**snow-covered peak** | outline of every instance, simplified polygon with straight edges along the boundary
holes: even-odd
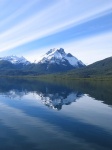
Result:
[[[0,57],[0,60],[5,60],[11,62],[13,64],[25,64],[26,65],[30,63],[30,62],[23,57],[24,56],[18,57],[19,56],[10,55],[12,56]]]
[[[40,60],[41,61],[36,62],[38,63],[42,63],[40,64],[45,63],[54,64],[52,63],[63,64],[65,62],[70,64],[71,66],[75,67],[84,66],[84,64],[79,60],[71,54],[69,52],[68,54],[66,53],[65,52],[63,48],[58,49],[54,48],[55,49],[51,49],[44,55],[43,56]]]
[[[42,57],[48,57],[53,56],[57,58],[60,58],[61,55],[65,55],[66,54],[63,48],[58,49],[54,48],[52,49],[51,49]]]

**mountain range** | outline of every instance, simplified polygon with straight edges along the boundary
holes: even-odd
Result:
[[[36,61],[33,63],[30,62],[22,56],[23,57],[12,56],[0,57],[0,75],[31,75],[35,76],[44,74],[61,73],[65,73],[62,75],[66,76],[64,75],[71,77],[82,77],[86,78],[91,77],[96,75],[97,76],[103,75],[108,76],[112,76],[112,57],[107,58],[103,60],[99,61],[87,66],[80,60],[79,60],[71,54],[70,53],[66,53],[63,48],[57,49],[53,48],[55,49],[51,49],[44,55],[42,57],[39,61]]]
[[[81,68],[85,66],[86,65],[71,54],[70,53],[66,54],[63,48],[57,49],[53,48],[55,49],[51,49],[44,55],[42,57],[39,61],[36,61],[33,63],[30,62],[22,56],[23,57],[11,56],[1,57],[0,60],[0,65],[1,75],[17,75],[15,74],[24,75],[28,75],[26,74],[34,75],[50,73],[64,72],[70,70],[78,68]]]

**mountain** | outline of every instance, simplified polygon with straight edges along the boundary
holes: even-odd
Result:
[[[0,75],[36,75],[45,74],[54,73],[63,72],[74,69],[79,68],[81,68],[85,66],[83,63],[71,54],[70,53],[66,54],[63,48],[59,48],[61,49],[52,49],[47,52],[42,58],[40,61],[33,63],[31,63],[23,57],[11,56],[1,57],[0,60]]]
[[[67,65],[68,64],[76,68],[79,68],[85,66],[83,63],[71,54],[70,53],[66,54],[63,48],[57,49],[53,48],[55,49],[50,49],[43,57],[38,63],[42,63],[41,64],[45,63],[52,64]]]
[[[111,57],[104,59],[96,62],[83,68],[79,69],[73,70],[67,73],[68,76],[71,77],[69,76],[74,77],[89,77],[104,76],[111,76],[112,78],[112,57]]]
[[[85,66],[85,64],[84,64],[79,60],[71,54],[69,52],[68,54],[66,53],[65,52],[63,48],[57,49],[53,48],[55,49],[50,49],[41,59],[40,61],[36,62],[37,64],[37,69],[42,70],[47,73],[51,73],[60,72],[66,71],[78,68],[81,68]]]
[[[11,56],[7,56],[5,57],[0,57],[0,75],[23,75],[32,74],[32,71],[27,71],[27,68],[26,70],[27,66],[31,63],[23,57]]]
[[[0,61],[7,61],[13,64],[22,64],[27,65],[31,63],[22,56],[20,57],[15,56],[11,55],[13,56],[0,57]]]
[[[19,76],[25,75],[29,75],[33,76],[50,74],[55,73],[64,73],[62,74],[61,75],[62,77],[73,78],[85,78],[107,76],[111,76],[112,78],[112,57],[107,58],[103,60],[96,62],[90,65],[86,66],[79,60],[71,54],[70,53],[66,54],[63,48],[59,48],[61,49],[52,49],[47,52],[42,58],[40,61],[33,63],[31,63],[28,61],[23,57],[12,56],[2,57],[0,59],[0,75],[17,75],[15,76],[21,75]],[[64,71],[65,72],[67,73],[65,75]]]

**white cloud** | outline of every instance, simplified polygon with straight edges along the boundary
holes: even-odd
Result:
[[[4,32],[0,34],[0,51],[5,51],[23,44],[34,40],[37,39],[47,36],[71,27],[71,26],[76,25],[89,20],[95,17],[101,13],[101,12],[109,9],[112,7],[112,3],[108,0],[108,3],[101,3],[101,0],[98,2],[97,1],[92,3],[87,1],[85,5],[85,7],[83,7],[83,2],[74,0],[75,1],[64,1],[64,3],[63,5],[63,1],[55,1],[58,3],[55,3],[47,8],[26,19],[20,23],[11,28],[6,28],[8,29]],[[102,5],[98,6],[96,5],[100,3]],[[91,6],[96,6],[95,9]],[[83,8],[85,12],[82,12],[81,9],[83,10]],[[15,15],[13,16],[12,14],[12,18],[14,17],[15,19]],[[25,7],[27,8],[28,7],[29,9],[29,5]],[[21,8],[22,10],[24,9],[22,8]],[[79,5],[80,2],[80,7]],[[75,6],[75,10],[74,8]],[[88,12],[89,10],[89,14]]]
[[[3,19],[0,23],[0,27],[4,26],[5,25],[9,22],[14,21],[12,20],[23,14],[27,11],[29,11],[27,10],[31,8],[31,6],[35,5],[33,4],[38,4],[36,3],[40,1],[41,0],[36,1],[38,0],[34,0],[32,1],[26,1],[28,2],[24,4],[24,2],[22,6],[23,7],[21,7],[14,12],[16,13],[13,13],[7,17]]]

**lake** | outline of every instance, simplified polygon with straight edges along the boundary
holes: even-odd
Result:
[[[0,150],[112,150],[112,83],[109,81],[70,81],[62,80],[64,81],[42,81],[30,79],[0,78]]]

